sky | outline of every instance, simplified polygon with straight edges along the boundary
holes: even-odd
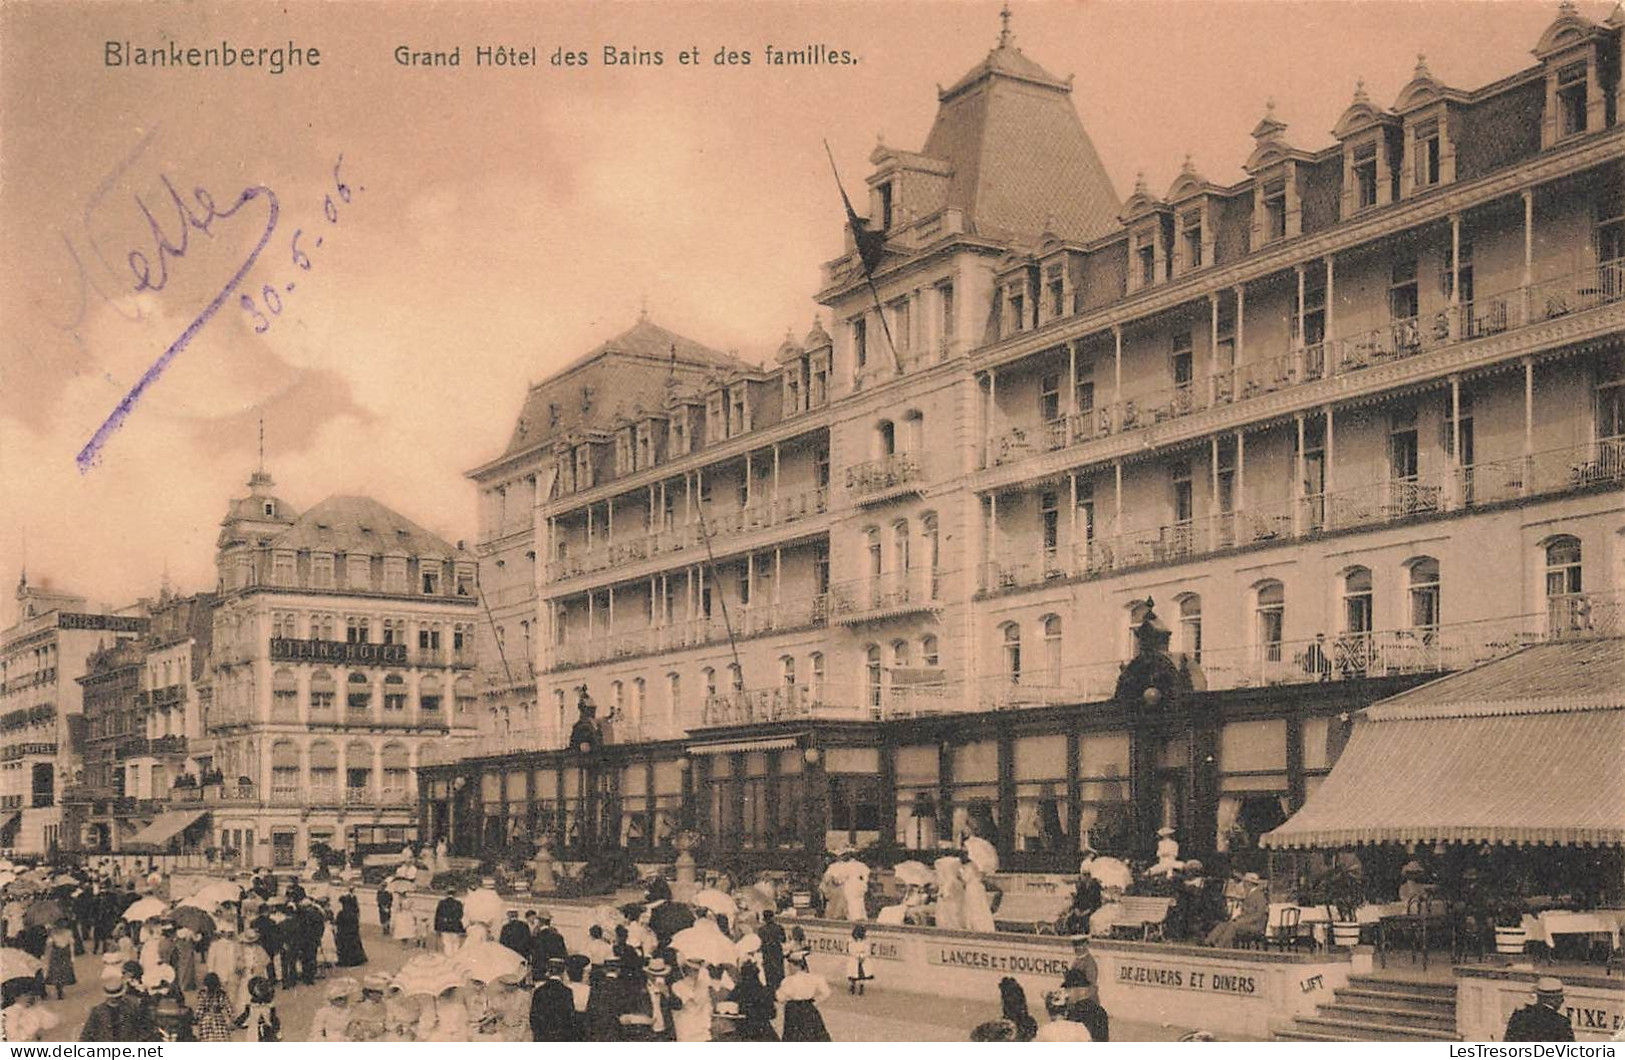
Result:
[[[644,307],[654,322],[755,361],[812,323],[820,264],[842,252],[842,213],[822,146],[828,140],[849,189],[860,190],[875,142],[917,150],[936,112],[936,93],[982,59],[999,36],[998,2],[318,3],[162,5],[83,1],[0,4],[0,578],[43,580],[114,605],[155,593],[165,570],[179,591],[211,589],[217,524],[263,454],[281,497],[302,510],[333,494],[366,493],[453,541],[477,537],[476,490],[462,473],[502,452],[528,385],[632,325]],[[1071,1],[1011,3],[1015,44],[1057,76],[1074,75],[1074,103],[1123,199],[1141,172],[1160,195],[1189,154],[1207,179],[1237,180],[1269,98],[1297,147],[1322,148],[1361,78],[1374,101],[1391,105],[1422,54],[1441,81],[1469,90],[1533,65],[1530,50],[1558,10],[1554,2]],[[142,47],[317,47],[317,68],[156,69],[106,65],[109,41]],[[181,344],[84,471],[75,458],[152,365]],[[762,51],[818,43],[854,53],[852,66],[771,68]],[[476,47],[535,48],[537,67],[477,67]],[[461,48],[458,68],[400,66],[393,54]],[[662,65],[603,65],[605,48],[662,53]],[[559,48],[589,53],[586,68],[551,64]],[[714,64],[719,49],[753,53],[750,66]],[[1582,1],[1580,13],[1602,21],[1611,5]]]

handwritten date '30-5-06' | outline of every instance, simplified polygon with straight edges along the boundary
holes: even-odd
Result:
[[[132,289],[137,293],[163,291],[169,282],[171,263],[185,259],[194,232],[213,238],[215,223],[233,218],[252,201],[264,199],[268,208],[263,230],[238,268],[178,337],[143,374],[78,453],[75,464],[85,474],[99,462],[102,449],[111,436],[118,431],[143,394],[233,295],[238,293],[277,229],[280,210],[277,194],[264,184],[245,188],[228,207],[220,208],[208,188],[194,187],[191,203],[183,198],[166,175],[160,179],[175,214],[176,233],[169,233],[140,195],[134,199],[153,239],[153,249],[133,249],[125,256],[135,282]],[[269,330],[272,319],[283,311],[283,294],[291,294],[298,285],[288,280],[279,292],[270,282],[261,287],[259,303],[248,293],[240,294],[239,303],[259,334]],[[321,207],[327,225],[338,225],[340,204],[349,204],[365,186],[350,187],[342,177],[343,154],[339,155],[332,169],[333,190],[326,193]],[[300,245],[305,230],[296,228],[290,240],[290,257],[297,268],[308,273],[314,266],[309,251]],[[320,248],[325,240],[318,234],[312,246]]]

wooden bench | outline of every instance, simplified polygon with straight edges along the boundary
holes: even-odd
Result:
[[[1136,935],[1143,941],[1159,940],[1163,939],[1163,927],[1173,900],[1168,897],[1144,896],[1126,896],[1120,899],[1121,912],[1112,926],[1112,932],[1115,937],[1121,932],[1131,937]]]
[[[1040,891],[1024,891],[1016,893],[1005,892],[995,913],[995,922],[999,930],[1055,935],[1057,922],[1070,905],[1071,893],[1047,893]]]

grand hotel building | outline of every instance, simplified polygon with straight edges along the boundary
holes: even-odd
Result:
[[[422,828],[469,852],[546,834],[567,850],[615,841],[654,859],[684,826],[698,829],[717,852],[775,858],[847,844],[929,848],[974,830],[996,840],[1012,866],[1068,865],[1080,847],[1144,849],[1164,822],[1200,852],[1248,847],[1314,791],[1346,740],[1350,712],[1408,685],[1554,637],[1618,634],[1616,598],[1625,581],[1625,144],[1620,14],[1598,24],[1564,3],[1522,72],[1479,88],[1452,87],[1422,63],[1394,101],[1356,91],[1326,146],[1306,147],[1271,107],[1256,126],[1239,184],[1214,184],[1190,163],[1162,194],[1140,182],[1125,202],[1112,187],[1063,81],[1026,56],[1009,35],[946,91],[921,150],[874,149],[868,223],[885,234],[877,312],[850,237],[816,295],[833,323],[784,340],[772,365],[748,365],[644,321],[530,390],[507,451],[469,473],[482,491],[480,574],[500,650],[481,657],[487,681],[480,740],[421,773]],[[1150,601],[1179,675],[1164,703],[1117,688]],[[565,747],[583,684],[607,720],[602,754]]]

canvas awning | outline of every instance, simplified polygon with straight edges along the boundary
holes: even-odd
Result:
[[[123,842],[127,846],[143,846],[162,847],[173,838],[207,815],[208,811],[187,810],[183,811],[167,811],[158,815],[153,821],[136,834]]]
[[[1382,842],[1625,845],[1625,680],[1625,641],[1537,647],[1491,664],[1414,689],[1363,712],[1339,761],[1300,811],[1260,840],[1268,848],[1330,848]]]

